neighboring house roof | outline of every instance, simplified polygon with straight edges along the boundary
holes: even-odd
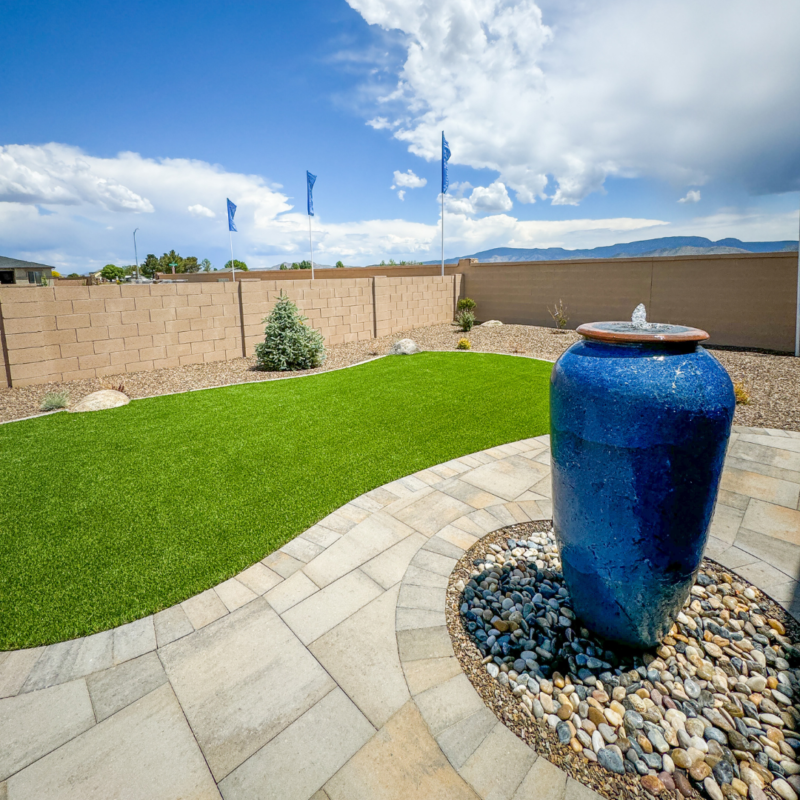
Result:
[[[0,269],[16,269],[51,270],[55,269],[54,267],[34,262],[25,261],[7,257],[0,256]]]

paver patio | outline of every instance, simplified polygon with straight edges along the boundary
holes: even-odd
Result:
[[[0,800],[139,798],[143,800],[278,798],[282,800],[379,800],[387,799],[578,800],[596,796],[533,751],[495,719],[460,669],[445,625],[444,594],[450,572],[465,550],[487,533],[514,523],[551,517],[548,437],[540,437],[482,451],[417,473],[360,496],[242,574],[179,605],[117,629],[63,644],[0,654]],[[706,554],[760,587],[795,616],[800,616],[800,433],[736,427],[732,436]]]

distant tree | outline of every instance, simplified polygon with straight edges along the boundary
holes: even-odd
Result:
[[[300,262],[295,262],[291,264],[291,269],[301,269],[299,270],[307,269],[311,269],[311,262],[307,260],[304,260]]]
[[[120,280],[126,276],[122,268],[112,264],[107,264],[100,272],[102,278],[109,281],[113,281]]]
[[[72,279],[84,277],[76,273],[73,272],[66,276],[67,278]]]
[[[201,268],[196,257],[188,257],[183,259],[182,268],[182,273],[195,273],[200,272]]]
[[[345,266],[341,260],[340,260],[336,262],[335,267],[338,268],[344,268]]]
[[[140,272],[145,278],[153,279],[158,271],[161,271],[159,259],[153,254],[148,254],[140,266]]]
[[[234,259],[235,269],[241,271],[249,271],[248,267],[246,263],[242,261]],[[231,270],[231,262],[232,261],[228,260],[225,265],[224,270]]]
[[[203,272],[209,272],[213,269],[209,259],[205,258],[200,263],[200,267]]]
[[[157,271],[164,273],[172,273],[172,264],[175,264],[175,274],[194,273],[199,272],[201,268],[197,258],[193,256],[187,257],[181,257],[174,249],[167,253],[163,254],[158,260],[158,267]]]
[[[60,278],[62,277],[61,275],[58,271],[54,270],[52,270],[51,273],[52,277],[56,278]]]

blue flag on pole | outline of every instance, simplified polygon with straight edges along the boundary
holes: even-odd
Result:
[[[307,170],[307,200],[308,216],[314,216],[313,199],[312,192],[317,176],[312,174]]]
[[[227,211],[228,219],[229,231],[237,232],[237,229],[234,223],[234,216],[237,208],[238,207],[227,198]]]
[[[451,152],[447,140],[445,139],[444,132],[442,132],[442,194],[446,194],[449,186],[448,169],[447,164],[451,156]]]

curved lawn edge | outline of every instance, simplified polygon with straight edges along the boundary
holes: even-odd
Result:
[[[0,649],[12,649],[67,640],[115,627],[179,603],[238,574],[352,499],[398,478],[476,451],[545,433],[548,426],[547,390],[551,363],[530,358],[478,353],[460,361],[449,352],[428,352],[400,359],[374,359],[356,368],[315,373],[316,381],[271,380],[142,399],[149,401],[89,415],[48,415],[0,428],[0,451],[10,483],[0,502],[0,523],[9,533],[0,544],[5,567],[0,577],[0,597],[7,612],[0,620]]]

